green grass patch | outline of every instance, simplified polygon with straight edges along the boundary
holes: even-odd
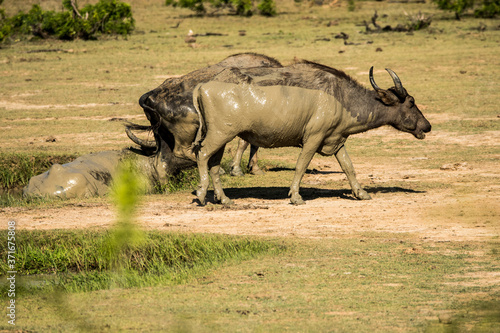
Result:
[[[263,253],[277,253],[283,250],[283,246],[273,242],[250,238],[216,235],[171,233],[155,231],[144,232],[144,240],[135,245],[125,245],[120,255],[120,269],[117,269],[115,258],[110,257],[113,231],[76,231],[52,230],[50,231],[17,231],[16,236],[17,249],[16,258],[16,269],[21,282],[18,287],[18,292],[28,292],[50,290],[57,286],[69,292],[87,291],[120,287],[124,288],[181,283],[206,270],[229,260],[241,261]],[[0,256],[7,258],[7,241],[0,244]],[[4,260],[0,265],[0,274],[4,277],[9,268]],[[7,240],[7,230],[0,233]]]
[[[176,174],[169,176],[168,181],[165,185],[158,185],[155,189],[157,193],[173,193],[179,191],[187,190],[191,190],[195,189],[199,182],[199,173],[197,168],[192,168],[190,169],[182,170]]]
[[[27,185],[31,177],[38,175],[48,170],[54,164],[64,164],[70,162],[77,156],[69,154],[60,155],[40,154],[0,153],[0,207],[17,206],[23,206],[33,204],[38,204],[49,201],[44,198],[31,198],[27,199],[21,197],[23,187]]]
[[[363,233],[335,239],[289,239],[284,241],[288,250],[278,256],[263,256],[233,265],[225,265],[181,285],[175,284],[138,290],[123,289],[88,293],[68,294],[63,306],[75,315],[66,319],[59,301],[43,295],[28,295],[20,303],[20,313],[33,313],[28,320],[21,319],[19,323],[24,329],[53,327],[65,332],[79,321],[84,322],[96,331],[103,331],[107,327],[117,331],[125,329],[158,331],[163,327],[173,327],[182,323],[189,331],[234,332],[240,330],[242,320],[248,332],[281,332],[285,328],[292,332],[324,332],[332,330],[357,332],[384,331],[421,332],[427,330],[435,332],[449,331],[453,328],[462,331],[496,327],[500,321],[498,317],[498,303],[499,289],[494,276],[499,269],[498,256],[491,251],[499,245],[478,242],[426,241],[401,233]],[[447,316],[452,323],[439,322]],[[275,243],[269,242],[270,247],[279,248]]]
[[[74,155],[59,155],[37,154],[0,153],[0,187],[4,189],[10,189],[15,187],[28,185],[27,184],[30,178],[46,171],[54,164],[61,164],[68,163],[77,157]]]

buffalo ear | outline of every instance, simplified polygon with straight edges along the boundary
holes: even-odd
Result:
[[[391,92],[387,90],[380,89],[376,91],[378,96],[382,102],[386,105],[391,106],[399,102],[399,99]]]

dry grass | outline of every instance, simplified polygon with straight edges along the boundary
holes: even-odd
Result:
[[[124,134],[120,124],[107,121],[114,117],[141,117],[142,111],[136,103],[141,94],[157,86],[168,76],[181,74],[219,61],[230,54],[242,52],[261,52],[275,57],[284,63],[290,63],[295,58],[305,58],[343,69],[368,86],[368,68],[374,64],[377,82],[382,86],[391,85],[390,77],[384,71],[385,66],[395,70],[431,120],[434,114],[448,114],[472,116],[479,119],[496,117],[498,112],[494,100],[497,95],[496,83],[499,74],[498,57],[498,32],[492,29],[498,21],[487,21],[490,28],[483,32],[471,30],[479,21],[465,19],[460,22],[439,19],[445,15],[435,13],[433,5],[408,5],[368,2],[360,2],[356,12],[347,12],[344,4],[333,9],[313,8],[286,2],[279,7],[288,13],[271,19],[262,17],[242,18],[230,16],[207,18],[188,17],[189,11],[171,9],[152,1],[131,1],[138,24],[136,33],[127,40],[77,41],[71,43],[51,40],[44,42],[18,42],[1,50],[0,70],[3,82],[0,88],[1,128],[3,135],[2,151],[29,152],[36,150],[78,153],[128,146],[129,141]],[[359,34],[365,29],[356,25],[370,18],[375,9],[381,14],[389,14],[384,23],[404,22],[406,13],[421,11],[437,14],[430,29],[417,32],[412,35],[403,33]],[[184,43],[184,36],[190,28],[197,33],[214,32],[227,34],[227,36],[198,37],[194,48]],[[342,31],[350,36],[348,41],[360,45],[344,45],[342,40],[333,37]],[[54,135],[57,141],[49,144],[44,139]],[[246,36],[238,36],[242,25],[246,28]],[[65,50],[57,52],[33,52],[54,49]],[[7,1],[4,6],[11,9],[12,4]],[[327,26],[330,21],[339,24]],[[171,28],[180,22],[179,28]]]

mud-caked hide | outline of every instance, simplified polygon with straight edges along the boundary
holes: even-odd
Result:
[[[52,198],[61,198],[65,199],[74,198],[84,198],[104,195],[108,193],[114,177],[121,161],[126,158],[131,159],[139,172],[147,178],[149,182],[149,187],[145,189],[150,192],[160,178],[156,169],[154,158],[147,157],[135,154],[127,150],[121,151],[106,151],[97,153],[93,153],[79,157],[72,162],[61,165],[56,163],[47,171],[31,178],[28,184],[23,190],[23,196],[34,196]]]
[[[431,125],[416,106],[414,98],[407,93],[396,74],[388,69],[396,87],[381,90],[374,82],[372,66],[369,75],[373,90],[366,89],[342,71],[319,64],[306,61],[288,67],[259,70],[234,68],[225,70],[211,81],[197,86],[193,93],[193,103],[198,110],[200,127],[196,136],[194,148],[200,175],[200,185],[196,195],[204,205],[209,181],[208,170],[211,176],[216,200],[229,205],[231,200],[225,196],[217,173],[226,144],[237,136],[255,146],[268,148],[292,146],[302,148],[296,166],[295,175],[290,188],[291,202],[296,205],[305,203],[298,192],[301,180],[314,154],[335,155],[342,169],[347,176],[355,197],[363,200],[371,198],[357,182],[352,164],[343,145],[349,136],[383,126],[388,125],[422,140],[431,129]]]

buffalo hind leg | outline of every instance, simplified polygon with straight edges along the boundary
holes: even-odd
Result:
[[[221,203],[225,205],[230,205],[233,203],[225,194],[222,187],[220,179],[220,163],[224,152],[225,144],[210,158],[209,163],[210,174],[212,179],[212,182],[214,187],[215,199],[216,203]]]
[[[243,176],[244,174],[241,168],[241,164],[242,156],[249,144],[248,142],[242,139],[239,139],[238,145],[235,156],[230,167],[230,174],[233,176]]]
[[[311,138],[306,142],[304,143],[303,148],[298,158],[295,170],[295,172],[291,187],[290,188],[289,196],[291,196],[291,203],[295,205],[306,204],[299,193],[300,183],[306,170],[322,141],[322,139],[316,140]]]
[[[238,144],[235,156],[231,164],[230,168],[230,172],[232,176],[243,176],[244,174],[241,168],[241,164],[242,158],[244,152],[247,148],[249,144],[248,142],[240,138]],[[262,175],[265,173],[259,168],[258,163],[257,153],[258,147],[251,144],[248,166],[249,173],[255,175]]]
[[[253,145],[251,145],[248,166],[249,173],[253,175],[264,175],[264,172],[259,168],[258,163],[258,159],[257,155],[258,147]]]
[[[342,147],[335,155],[343,171],[346,175],[350,184],[354,197],[360,200],[370,200],[371,196],[365,191],[357,181],[355,172],[353,167],[352,162],[346,150],[345,146]]]

